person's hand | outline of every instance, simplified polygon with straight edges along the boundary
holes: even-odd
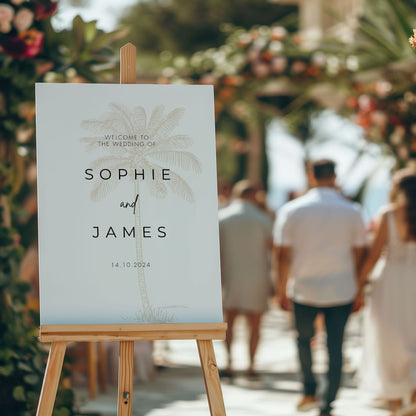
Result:
[[[358,312],[365,304],[364,295],[362,290],[359,290],[357,294],[356,295],[353,306],[352,310],[353,314],[354,312]]]
[[[282,310],[286,311],[290,311],[292,307],[292,303],[285,293],[284,294],[280,294],[279,299],[279,304]]]

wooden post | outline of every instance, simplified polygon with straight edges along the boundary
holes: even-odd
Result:
[[[118,398],[118,416],[131,416],[132,412],[133,381],[134,359],[134,341],[120,341],[119,360]],[[120,84],[136,84],[136,48],[133,44],[129,43],[120,49]]]
[[[118,392],[118,416],[131,416],[132,412],[133,379],[134,359],[134,341],[120,341],[119,362],[119,369]]]
[[[120,49],[120,84],[136,84],[136,48],[133,44],[129,43]]]

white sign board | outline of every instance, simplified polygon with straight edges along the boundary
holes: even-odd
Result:
[[[36,84],[36,121],[39,217],[40,299],[41,324],[206,323],[222,322],[222,313],[219,259],[213,91],[212,86],[84,84]]]

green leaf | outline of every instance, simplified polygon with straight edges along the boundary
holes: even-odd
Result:
[[[33,364],[36,370],[43,371],[45,366],[43,358],[40,354],[38,355],[36,355],[33,359]]]
[[[98,31],[96,25],[97,22],[96,21],[92,21],[90,22],[86,22],[84,25],[85,41],[88,45],[89,44],[93,41],[96,36]]]
[[[2,272],[0,272],[0,288],[3,287],[7,286],[10,282],[11,280],[11,276]]]
[[[53,416],[70,416],[70,412],[68,408],[62,407],[63,408],[55,409],[55,411],[53,412]]]
[[[26,383],[30,385],[34,385],[38,384],[40,380],[38,375],[34,374],[29,374],[25,376],[23,378]]]
[[[77,54],[83,49],[84,45],[85,39],[85,34],[84,29],[85,25],[83,20],[78,14],[73,20],[73,33],[75,40],[75,45],[76,50],[72,51]]]
[[[13,364],[9,364],[5,366],[0,366],[0,375],[5,376],[10,376],[13,372],[14,368]]]
[[[15,400],[18,401],[22,401],[22,402],[26,400],[26,397],[24,387],[21,385],[14,387],[12,395]]]
[[[17,366],[20,370],[27,372],[32,372],[32,368],[27,364],[21,361],[20,361]]]

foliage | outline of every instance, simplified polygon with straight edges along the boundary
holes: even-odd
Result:
[[[188,56],[193,53],[207,48],[220,46],[225,40],[226,34],[221,30],[225,24],[242,27],[247,29],[255,25],[269,25],[296,11],[295,6],[273,4],[266,0],[174,0],[169,1],[147,0],[137,3],[125,12],[120,22],[130,27],[130,41],[135,44],[140,53],[145,52],[157,54],[167,50],[172,54],[180,54]],[[288,23],[293,31],[296,27],[296,23]]]
[[[367,140],[377,143],[384,148],[386,152],[394,155],[398,167],[402,167],[408,164],[412,159],[416,159],[416,123],[414,122],[416,114],[416,89],[414,85],[415,78],[416,60],[414,53],[409,45],[409,37],[412,33],[412,27],[416,21],[416,5],[402,0],[385,0],[378,3],[376,8],[372,2],[366,2],[366,13],[361,19],[359,27],[357,40],[352,51],[358,57],[361,70],[351,81],[351,92],[342,113],[349,115],[358,124],[363,127]]]
[[[2,408],[2,416],[29,416],[35,413],[41,389],[47,352],[39,347],[37,337],[38,314],[27,309],[25,295],[30,289],[29,284],[18,279],[19,262],[23,252],[22,247],[17,244],[17,235],[15,231],[4,223],[4,205],[0,210],[0,350],[0,401]],[[58,393],[54,416],[68,416],[75,415],[72,391],[61,386]],[[3,186],[9,172],[3,167],[0,172],[1,185],[0,192],[3,197],[10,191],[10,187]]]

